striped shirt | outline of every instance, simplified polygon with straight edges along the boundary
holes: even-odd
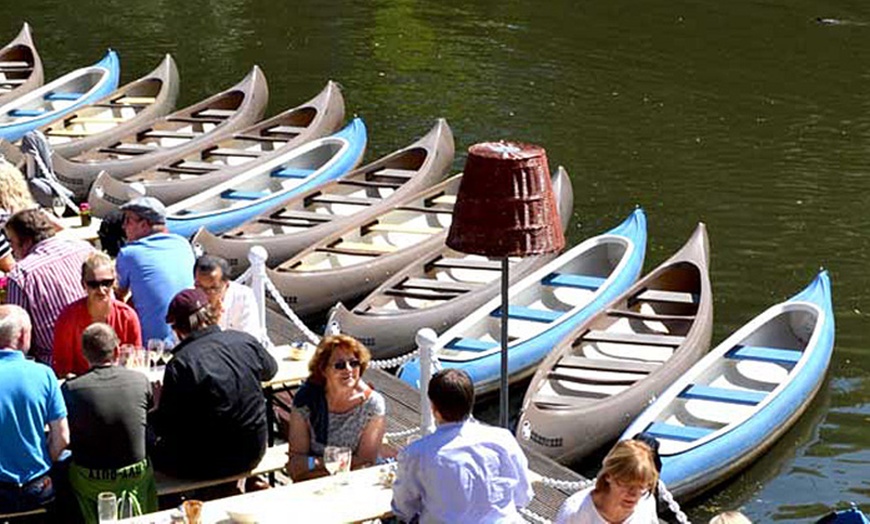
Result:
[[[52,346],[55,321],[64,307],[85,295],[81,280],[81,270],[84,260],[94,250],[91,245],[83,241],[52,237],[36,244],[8,275],[8,303],[21,306],[29,313],[33,327],[33,338],[31,354],[41,362],[51,365]]]

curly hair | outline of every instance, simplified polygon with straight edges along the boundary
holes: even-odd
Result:
[[[22,173],[12,164],[4,159],[0,161],[0,208],[11,214],[24,209],[36,207],[36,204],[28,188],[27,183]]]
[[[345,335],[330,335],[322,338],[315,351],[309,363],[309,380],[313,383],[323,386],[326,384],[325,371],[334,352],[340,349],[344,349],[353,353],[356,358],[360,360],[360,376],[364,373],[371,359],[371,355],[367,347],[353,337]]]

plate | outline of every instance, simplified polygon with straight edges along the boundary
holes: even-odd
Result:
[[[227,513],[233,523],[242,524],[255,524],[259,522],[259,519],[257,515],[253,513],[245,511],[233,511],[227,510]]]

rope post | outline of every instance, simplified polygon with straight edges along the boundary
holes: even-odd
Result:
[[[263,344],[268,347],[271,343],[267,336],[265,311],[266,303],[266,289],[265,282],[267,277],[265,263],[269,255],[263,246],[255,245],[249,251],[248,257],[252,270],[252,276],[251,285],[257,304],[258,322],[260,330],[260,336],[258,337]]]
[[[430,379],[434,365],[437,365],[437,358],[433,353],[432,349],[437,339],[437,334],[430,328],[423,328],[418,331],[415,338],[415,341],[419,349],[420,361],[420,398],[421,420],[420,428],[422,437],[434,433],[435,427],[434,418],[431,409],[430,403],[427,392]]]

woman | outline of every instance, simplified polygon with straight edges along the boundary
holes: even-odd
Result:
[[[309,364],[309,377],[296,394],[289,422],[289,460],[287,466],[290,476],[296,481],[327,475],[322,458],[325,446],[339,446],[351,448],[353,453],[352,468],[364,467],[373,464],[376,460],[385,429],[385,402],[382,396],[365,383],[361,378],[370,360],[370,354],[366,347],[354,338],[343,335],[332,335],[322,338]]]
[[[20,171],[13,165],[4,159],[0,159],[0,271],[7,273],[13,269],[15,264],[10,243],[5,233],[4,227],[7,220],[11,215],[21,210],[36,207],[25,180]]]
[[[636,440],[626,440],[618,443],[606,456],[602,468],[593,487],[574,494],[564,502],[555,521],[557,524],[658,524],[655,500],[651,494],[657,485],[658,475],[654,459],[653,451],[646,443]]]
[[[739,511],[727,511],[714,516],[709,522],[709,524],[752,524],[748,518]]]

